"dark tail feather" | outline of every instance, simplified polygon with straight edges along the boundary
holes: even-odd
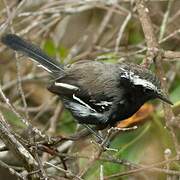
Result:
[[[3,43],[12,49],[20,52],[24,54],[33,59],[41,65],[44,69],[53,74],[57,74],[60,73],[60,74],[64,71],[63,67],[64,66],[59,63],[55,61],[46,54],[38,47],[26,41],[18,36],[14,34],[8,34],[4,36],[3,36],[1,40],[2,42]]]

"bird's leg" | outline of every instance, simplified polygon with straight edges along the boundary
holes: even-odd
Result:
[[[86,124],[83,124],[83,125],[87,130],[101,141],[103,141],[103,137],[98,134],[95,130],[95,128],[93,128]]]
[[[82,125],[92,134],[98,139],[98,144],[99,142],[101,145],[104,141],[104,137],[103,137],[99,134],[98,133],[97,131],[96,133],[97,129],[98,128],[93,128],[88,125],[84,124]],[[105,143],[103,144],[107,149],[110,145],[108,140],[107,143]]]

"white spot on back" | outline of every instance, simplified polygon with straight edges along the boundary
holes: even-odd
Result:
[[[107,106],[112,105],[112,102],[104,101],[102,101],[98,103],[95,103],[95,105],[103,106]]]
[[[74,99],[80,103],[84,105],[89,109],[90,109],[95,112],[97,111],[95,110],[83,101],[79,98],[74,95],[76,94],[73,94],[73,99]]]
[[[65,83],[61,83],[55,82],[55,86],[63,87],[64,88],[72,90],[78,90],[79,88],[73,85],[72,85]]]

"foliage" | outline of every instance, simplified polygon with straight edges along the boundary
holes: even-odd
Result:
[[[161,2],[157,0],[157,2],[149,2],[146,4],[150,12],[148,16],[152,21],[155,36],[159,41],[160,47],[163,48],[162,66],[165,71],[165,78],[160,76],[162,81],[166,78],[170,97],[174,105],[171,109],[174,114],[175,119],[167,120],[166,106],[163,111],[160,101],[150,102],[154,110],[150,113],[147,108],[143,113],[148,115],[142,117],[141,115],[140,120],[132,119],[134,123],[128,123],[128,126],[138,125],[137,129],[115,133],[111,136],[110,149],[105,151],[97,142],[96,137],[90,136],[73,141],[68,139],[82,130],[69,112],[60,106],[59,99],[55,97],[45,89],[44,85],[47,80],[47,74],[34,64],[28,62],[24,56],[16,56],[9,50],[1,44],[0,47],[0,74],[1,88],[12,105],[10,108],[3,98],[1,93],[0,98],[0,119],[4,118],[9,125],[9,127],[17,139],[33,156],[36,160],[40,169],[37,174],[38,177],[52,176],[56,179],[63,177],[69,179],[113,179],[151,179],[165,179],[169,177],[175,178],[180,176],[180,165],[177,156],[180,136],[179,132],[180,96],[180,80],[179,47],[175,45],[179,43],[179,8],[180,2],[176,0],[172,2]],[[149,48],[147,42],[146,33],[142,27],[141,18],[136,10],[139,5],[127,2],[120,3],[113,5],[109,1],[105,2],[97,1],[60,1],[54,0],[49,2],[41,1],[30,4],[23,4],[23,1],[14,2],[8,1],[5,3],[0,2],[0,33],[1,35],[7,31],[14,31],[29,40],[37,44],[41,44],[42,49],[49,55],[55,58],[62,63],[66,64],[86,59],[106,61],[113,63],[119,63],[124,61],[142,64],[150,54],[154,59],[158,58],[152,54],[157,52]],[[18,172],[22,175],[25,169],[27,174],[38,169],[27,170],[24,165],[15,160],[15,176],[18,177]],[[39,129],[44,134],[46,134],[46,138],[40,136],[27,127],[22,120],[23,116],[35,128]],[[5,154],[0,159],[10,167],[11,161],[14,157],[13,151],[8,147],[13,158],[4,161]],[[162,73],[157,67],[157,63],[153,63],[152,71]],[[54,143],[53,137],[59,138],[61,141]],[[130,12],[131,14],[131,19],[125,23]],[[108,134],[107,130],[102,131],[104,137]],[[13,110],[13,106],[20,115],[19,117]],[[4,171],[0,177],[1,180],[4,174],[10,174]],[[21,80],[18,85],[17,78]],[[18,86],[22,87],[22,93]],[[13,11],[8,12],[8,8]],[[42,168],[46,172],[43,174]],[[2,165],[0,161],[0,166],[7,167]],[[10,169],[6,168],[11,173]],[[101,173],[101,166],[103,170]]]

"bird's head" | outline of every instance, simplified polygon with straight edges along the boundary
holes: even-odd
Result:
[[[130,64],[128,64],[121,68],[122,72],[121,77],[124,78],[128,79],[131,84],[134,87],[140,88],[147,97],[149,97],[149,99],[153,99],[158,98],[167,103],[172,105],[173,104],[169,99],[167,94],[162,90],[160,81],[156,75],[154,74],[149,70],[138,65]]]

